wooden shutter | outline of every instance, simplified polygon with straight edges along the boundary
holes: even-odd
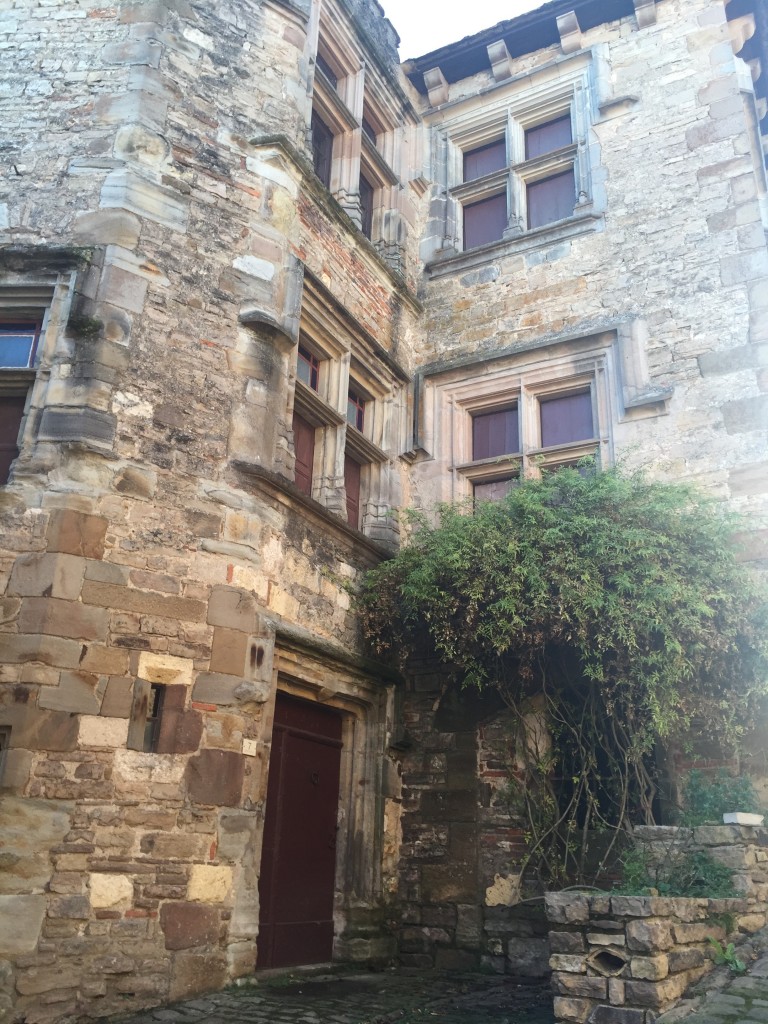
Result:
[[[508,494],[517,481],[517,477],[507,477],[502,479],[484,482],[478,482],[473,485],[474,498],[478,501],[499,501]]]
[[[572,216],[575,204],[575,178],[572,166],[566,172],[529,184],[527,188],[528,225],[531,229]]]
[[[507,163],[506,152],[506,143],[503,139],[464,153],[464,182],[471,181],[505,167]]]
[[[540,400],[541,446],[546,447],[594,438],[594,427],[591,396],[588,391],[580,394],[563,395]]]
[[[525,131],[525,159],[531,159],[569,145],[572,141],[572,130],[570,114]]]
[[[354,527],[359,529],[360,521],[361,469],[361,465],[345,453],[345,484],[347,517],[348,523]]]
[[[326,187],[330,187],[333,140],[333,133],[317,114],[314,110],[311,119],[311,133],[314,170],[318,177]]]
[[[18,454],[17,442],[26,401],[26,396],[0,396],[0,485],[8,482],[11,464]]]
[[[520,451],[517,406],[506,409],[477,415],[473,417],[473,461],[515,453]]]
[[[469,249],[501,239],[507,226],[507,203],[505,193],[464,206],[464,248]]]
[[[293,422],[295,465],[295,483],[300,490],[308,495],[312,494],[315,437],[315,428],[299,415],[294,413]]]

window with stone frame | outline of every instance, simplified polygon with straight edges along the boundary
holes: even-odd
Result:
[[[19,453],[24,422],[31,387],[34,382],[44,328],[52,292],[47,289],[44,296],[34,289],[19,289],[4,301],[0,292],[0,485],[9,482],[12,465]],[[35,301],[46,302],[45,306],[35,305]]]
[[[537,381],[534,377],[516,377],[507,389],[472,396],[458,408],[468,426],[459,432],[461,449],[457,454],[462,462],[456,467],[477,500],[498,500],[524,476],[534,475],[566,466],[577,466],[589,459],[599,460],[600,440],[595,376],[566,377],[548,381]]]
[[[388,505],[389,478],[381,469],[390,461],[384,446],[390,446],[392,429],[400,425],[392,422],[392,393],[396,383],[372,350],[371,343],[318,282],[306,275],[300,339],[296,354],[297,364],[292,413],[296,486],[354,526],[367,532],[374,511],[370,503],[375,497],[376,507]]]
[[[398,127],[402,119],[396,103],[373,72],[373,65],[354,49],[350,40],[345,40],[330,21],[328,11],[323,7],[315,62],[310,135],[314,170],[318,177],[332,193],[365,237],[374,243],[385,258],[400,263],[397,252],[390,252],[384,213],[387,207],[398,200],[399,179],[392,166],[399,153]],[[401,241],[396,238],[394,248],[399,249]]]
[[[434,229],[428,246],[445,260],[458,250],[468,252],[488,245],[506,243],[535,244],[542,236],[565,237],[593,228],[602,207],[595,204],[591,162],[597,151],[589,144],[595,72],[590,53],[580,52],[559,63],[556,76],[549,65],[531,71],[528,75],[513,78],[476,102],[467,101],[434,115],[437,132],[435,154],[437,174],[443,161],[451,201],[446,208],[444,238]]]

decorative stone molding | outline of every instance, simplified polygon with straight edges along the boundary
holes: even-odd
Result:
[[[424,80],[427,87],[430,105],[434,107],[447,102],[449,97],[449,87],[446,79],[439,67],[436,67],[424,73]]]
[[[507,48],[506,43],[502,40],[498,41],[488,45],[487,50],[492,69],[494,79],[498,82],[504,81],[512,77],[513,72],[512,65],[512,59]]]
[[[570,11],[563,15],[557,17],[556,21],[561,42],[561,47],[564,54],[576,52],[582,48],[582,40],[581,31],[575,11]]]

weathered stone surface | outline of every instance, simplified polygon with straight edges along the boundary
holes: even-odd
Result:
[[[19,618],[19,630],[25,633],[42,633],[54,636],[82,640],[104,640],[107,634],[108,614],[105,609],[89,607],[76,601],[66,601],[53,598],[24,598],[22,602]]]
[[[187,902],[167,902],[162,905],[160,912],[160,924],[164,934],[165,948],[171,950],[177,950],[214,944],[218,942],[220,922],[219,912],[210,906]]]
[[[106,686],[106,680],[87,672],[79,672],[63,671],[61,675],[59,685],[55,687],[42,686],[38,698],[38,706],[52,710],[91,715],[100,714],[102,696]]]
[[[640,1006],[647,1006],[659,1009],[669,1006],[682,995],[686,988],[688,983],[684,974],[678,974],[657,982],[645,981],[626,981],[626,998],[628,1003]]]
[[[244,778],[244,759],[242,755],[231,751],[208,749],[202,749],[198,755],[190,759],[187,766],[185,776],[190,798],[197,803],[221,806],[235,806],[240,803]]]
[[[582,1024],[587,1021],[596,1004],[593,1000],[581,999],[559,996],[555,996],[553,1003],[554,1013],[557,1020],[573,1021]]]
[[[171,976],[169,999],[177,1000],[220,988],[224,985],[227,976],[226,959],[222,954],[185,954],[174,957]]]
[[[134,888],[132,880],[124,875],[101,873],[91,873],[89,887],[91,905],[95,908],[105,909],[124,908],[132,904],[134,893]]]
[[[190,901],[215,904],[226,903],[231,900],[233,879],[233,873],[232,868],[226,866],[202,865],[191,865],[188,888],[188,897]]]
[[[553,953],[563,953],[567,954],[584,952],[585,948],[585,941],[582,932],[573,932],[551,931],[549,935],[550,946]]]
[[[72,804],[40,800],[22,799],[5,794],[0,801],[0,893],[11,894],[20,890],[43,890],[50,881],[53,869],[49,850],[61,842],[71,827]]]
[[[47,533],[48,550],[87,558],[100,559],[104,557],[106,532],[109,520],[101,516],[90,515],[69,509],[58,509],[51,512]]]
[[[632,957],[630,964],[631,978],[653,981],[658,981],[664,979],[670,973],[670,965],[667,956],[663,954],[647,957]]]
[[[207,618],[208,623],[214,626],[237,630],[246,634],[251,634],[257,632],[257,609],[253,596],[240,589],[220,586],[212,587],[208,603]]]
[[[644,1024],[645,1020],[645,1011],[641,1009],[623,1008],[612,1006],[602,1005],[595,1008],[588,1018],[590,1024]]]
[[[600,1000],[607,998],[607,979],[600,977],[587,977],[581,974],[557,973],[552,978],[553,990],[557,993],[572,997],[581,997]]]
[[[510,972],[521,977],[536,978],[546,977],[549,973],[549,963],[550,951],[548,941],[543,938],[532,938],[525,939],[510,939],[507,943],[507,954]],[[577,995],[586,994],[579,991]]]
[[[0,895],[0,957],[14,957],[33,952],[37,946],[46,909],[46,897],[42,895]]]
[[[40,553],[34,553],[21,556],[15,561],[8,587],[8,594],[22,597],[35,596],[52,597],[71,601],[77,599],[83,580],[86,563],[85,559],[68,554]]]
[[[114,718],[108,718],[101,716],[84,716],[80,717],[78,737],[79,744],[86,747],[103,747],[108,748],[125,747],[128,735],[128,719]]]
[[[626,929],[627,944],[629,949],[641,952],[649,952],[666,951],[674,944],[672,928],[668,922],[656,920],[633,920],[628,922]]]

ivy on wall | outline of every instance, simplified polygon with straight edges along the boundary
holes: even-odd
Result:
[[[583,880],[590,838],[597,831],[625,829],[634,821],[653,823],[657,781],[653,754],[658,745],[690,735],[692,725],[727,748],[737,744],[768,693],[768,591],[740,560],[733,538],[737,523],[723,508],[686,486],[665,484],[615,470],[596,474],[567,469],[522,483],[501,502],[439,507],[434,524],[421,514],[411,514],[411,541],[397,556],[368,573],[361,602],[367,638],[377,654],[399,658],[403,667],[414,654],[432,656],[449,666],[458,685],[497,689],[511,709],[509,800],[527,825],[530,860],[546,880]]]

